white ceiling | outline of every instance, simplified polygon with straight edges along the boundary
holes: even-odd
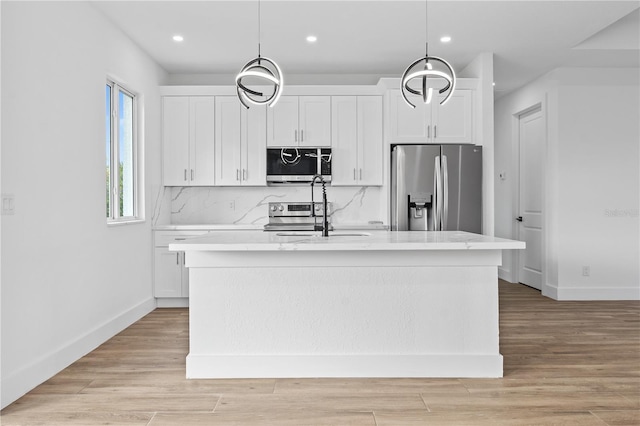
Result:
[[[449,60],[458,72],[481,52],[493,52],[497,97],[512,90],[559,66],[639,67],[640,12],[638,0],[610,1],[483,1],[429,0],[427,4],[429,53]],[[362,83],[375,83],[379,77],[399,77],[410,62],[424,54],[425,32],[425,1],[293,1],[261,0],[261,35],[262,55],[277,60],[286,76],[298,75],[295,81],[304,83],[304,75],[315,75],[316,81],[324,75],[366,75],[371,80]],[[258,1],[101,1],[92,3],[171,75],[192,74],[217,75],[233,84],[233,77],[246,62],[257,55],[258,31]],[[449,34],[454,40],[446,45],[439,42],[440,35]],[[180,33],[186,39],[181,43],[172,42],[172,35]],[[305,36],[315,34],[319,40],[314,44],[306,43]]]

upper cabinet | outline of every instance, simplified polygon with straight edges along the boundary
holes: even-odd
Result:
[[[215,185],[220,186],[266,186],[266,106],[253,106],[248,110],[241,106],[237,96],[216,96],[215,101]]]
[[[444,96],[436,97],[431,103],[426,105],[417,97],[412,98],[417,108],[412,108],[405,103],[400,90],[390,90],[389,95],[389,110],[390,142],[395,143],[459,143],[463,144],[474,143],[473,122],[473,89],[457,89],[445,105],[439,103]]]
[[[332,186],[346,186],[353,185],[366,186],[383,185],[383,117],[382,96],[332,96]]]
[[[163,100],[162,114],[163,118],[163,182],[165,186],[209,186],[214,184],[214,96],[165,96]]]
[[[267,146],[272,147],[294,146],[299,147],[306,146],[310,147],[331,146],[331,96],[282,96],[276,105],[272,108],[268,108],[267,115]]]

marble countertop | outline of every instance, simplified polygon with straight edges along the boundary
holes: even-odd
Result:
[[[263,225],[246,224],[242,225],[234,224],[171,224],[167,225],[157,225],[153,227],[153,230],[158,231],[206,231],[229,230],[263,230]]]
[[[321,237],[319,233],[307,232],[247,232],[213,231],[201,237],[196,237],[177,243],[169,244],[169,250],[179,251],[333,251],[410,250],[478,250],[525,249],[524,242],[458,231],[405,231],[399,232],[376,230],[368,231],[333,231],[328,238]]]
[[[258,230],[262,231],[264,228],[264,224],[171,224],[167,225],[155,225],[152,230],[159,231],[198,231],[237,230]],[[376,223],[372,224],[359,224],[339,224],[333,225],[335,230],[387,230],[388,226]]]

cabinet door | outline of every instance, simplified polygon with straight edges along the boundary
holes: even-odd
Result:
[[[171,252],[165,247],[156,247],[154,254],[154,293],[156,298],[169,297],[182,297],[182,279],[183,269],[181,256],[183,255],[178,252]]]
[[[232,186],[241,184],[241,109],[243,109],[237,97],[233,96],[216,96],[215,101],[215,183],[218,186]]]
[[[379,96],[358,96],[357,101],[357,139],[358,165],[357,176],[359,185],[374,186],[383,184],[383,117],[382,98]]]
[[[473,143],[472,102],[472,91],[465,89],[458,89],[453,94],[449,100],[445,105],[441,105],[437,104],[433,111],[433,120],[434,126],[433,130],[434,142],[443,144],[450,143]]]
[[[411,108],[404,100],[400,90],[389,91],[389,99],[390,139],[392,143],[427,143],[431,137],[431,107],[433,103],[426,105],[417,97],[413,96],[411,100],[417,107]]]
[[[190,124],[190,153],[189,157],[190,168],[189,173],[190,185],[199,186],[211,186],[215,184],[214,167],[214,142],[215,138],[214,131],[214,124],[215,120],[214,111],[214,96],[203,96],[201,97],[191,97],[189,101],[190,105],[190,112],[189,116]]]
[[[163,120],[162,124],[163,128],[163,182],[165,186],[179,186],[188,184],[189,154],[189,97],[163,97],[162,112]]]
[[[189,297],[189,270],[185,266],[185,260],[186,252],[180,252],[181,264],[181,297]]]
[[[267,146],[271,147],[290,146],[297,146],[299,137],[298,130],[298,96],[282,96],[276,105],[272,108],[268,108],[267,115]]]
[[[301,96],[299,99],[299,145],[312,147],[321,146],[331,146],[331,96]]]
[[[262,186],[266,186],[266,133],[267,111],[265,106],[251,107],[249,110],[243,109],[241,155],[241,176],[243,185]]]
[[[331,100],[332,122],[332,186],[349,185],[357,185],[357,180],[358,158],[357,141],[357,121],[358,117],[356,96],[333,96]]]

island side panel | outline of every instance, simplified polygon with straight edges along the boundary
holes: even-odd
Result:
[[[258,267],[190,267],[190,351],[187,361],[187,378],[250,377],[502,377],[502,358],[499,353],[498,326],[497,266],[441,266],[379,267],[372,265],[365,267],[334,267],[322,266],[298,268]]]

